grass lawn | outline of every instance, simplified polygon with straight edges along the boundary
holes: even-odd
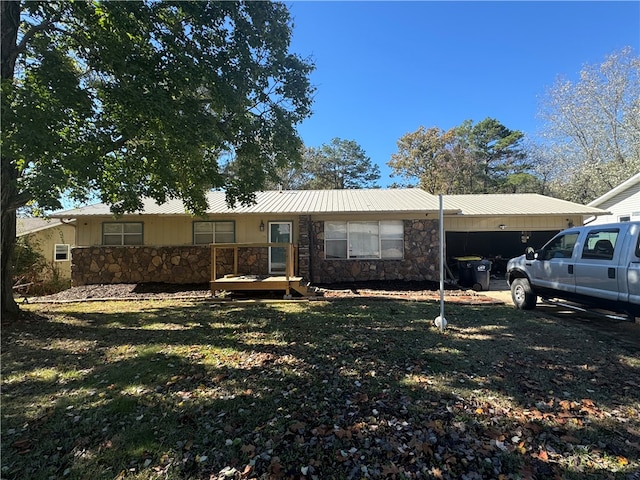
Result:
[[[2,479],[215,479],[222,478],[299,479],[426,478],[443,479],[640,479],[640,359],[638,343],[567,320],[501,306],[447,305],[448,330],[443,334],[431,324],[440,309],[437,303],[373,299],[344,299],[330,302],[220,304],[204,301],[105,302],[23,306],[29,319],[2,327]]]

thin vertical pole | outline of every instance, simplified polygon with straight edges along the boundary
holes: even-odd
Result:
[[[443,213],[443,195],[439,193],[439,257],[440,263],[439,267],[440,273],[440,319],[441,317],[440,328],[441,332],[444,332],[445,327],[444,306],[444,236]]]
[[[216,264],[217,258],[217,249],[212,243],[211,250],[211,280],[214,281],[216,280],[217,276]]]
[[[234,276],[237,276],[238,274],[239,248],[238,246],[235,246],[233,250],[234,260]]]

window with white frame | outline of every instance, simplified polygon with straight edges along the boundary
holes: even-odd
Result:
[[[381,258],[390,259],[402,259],[404,251],[404,225],[402,221],[382,221],[380,225]]]
[[[324,231],[325,237],[325,258],[330,259],[341,259],[348,258],[347,251],[348,240],[347,229],[347,222],[325,222],[325,227]]]
[[[70,244],[54,244],[54,261],[66,261],[70,260]]]
[[[235,243],[235,222],[231,221],[198,221],[193,223],[193,244],[226,243]]]
[[[102,241],[103,245],[121,246],[136,245],[143,245],[143,222],[109,222],[107,223],[103,223],[103,230]]]
[[[353,222],[335,221],[326,221],[325,226],[325,259],[402,259],[404,255],[404,226],[402,221],[357,221]]]

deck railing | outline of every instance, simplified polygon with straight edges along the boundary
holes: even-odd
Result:
[[[241,248],[284,248],[285,252],[285,269],[284,274],[287,280],[295,275],[295,269],[296,257],[295,253],[297,246],[292,243],[265,242],[263,243],[219,243],[211,244],[211,280],[214,281],[217,279],[217,250],[222,249],[233,249],[233,275],[238,276],[239,269],[238,262],[239,256],[237,251]],[[264,273],[268,275],[269,271]]]

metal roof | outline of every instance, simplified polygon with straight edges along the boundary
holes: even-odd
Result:
[[[609,213],[600,209],[542,195],[529,193],[523,194],[486,194],[452,195],[444,196],[444,207],[448,209],[460,209],[463,216],[486,216],[509,215],[601,215]]]
[[[39,217],[17,217],[16,222],[16,236],[18,237],[30,234],[51,228],[66,225],[58,219],[47,219]]]
[[[407,213],[416,214],[435,213],[439,211],[439,198],[415,187],[415,189],[364,189],[342,190],[281,190],[256,192],[256,203],[249,205],[236,204],[233,209],[226,204],[225,191],[212,191],[207,194],[208,214],[262,214],[266,213],[277,214],[295,213],[302,214],[335,213]],[[144,199],[142,210],[134,213],[149,215],[187,215],[182,200],[173,199],[159,206],[153,199]],[[54,213],[51,218],[72,218],[83,216],[112,215],[109,206],[105,204],[96,204],[85,207]],[[444,211],[448,214],[459,212],[456,207]]]
[[[403,213],[418,214],[437,213],[439,209],[438,197],[417,189],[364,189],[342,190],[281,190],[256,192],[256,203],[249,205],[236,204],[234,208],[230,208],[226,202],[225,191],[212,191],[207,194],[208,214],[294,214]],[[528,193],[526,194],[493,194],[447,195],[443,196],[444,211],[445,215],[458,214],[469,216],[525,215],[601,215],[609,213],[601,209],[541,195]],[[188,215],[181,200],[173,199],[159,206],[153,199],[143,199],[143,210],[133,214],[158,215]],[[73,218],[83,216],[111,216],[110,207],[106,204],[96,204],[80,208],[54,213],[51,218]]]

